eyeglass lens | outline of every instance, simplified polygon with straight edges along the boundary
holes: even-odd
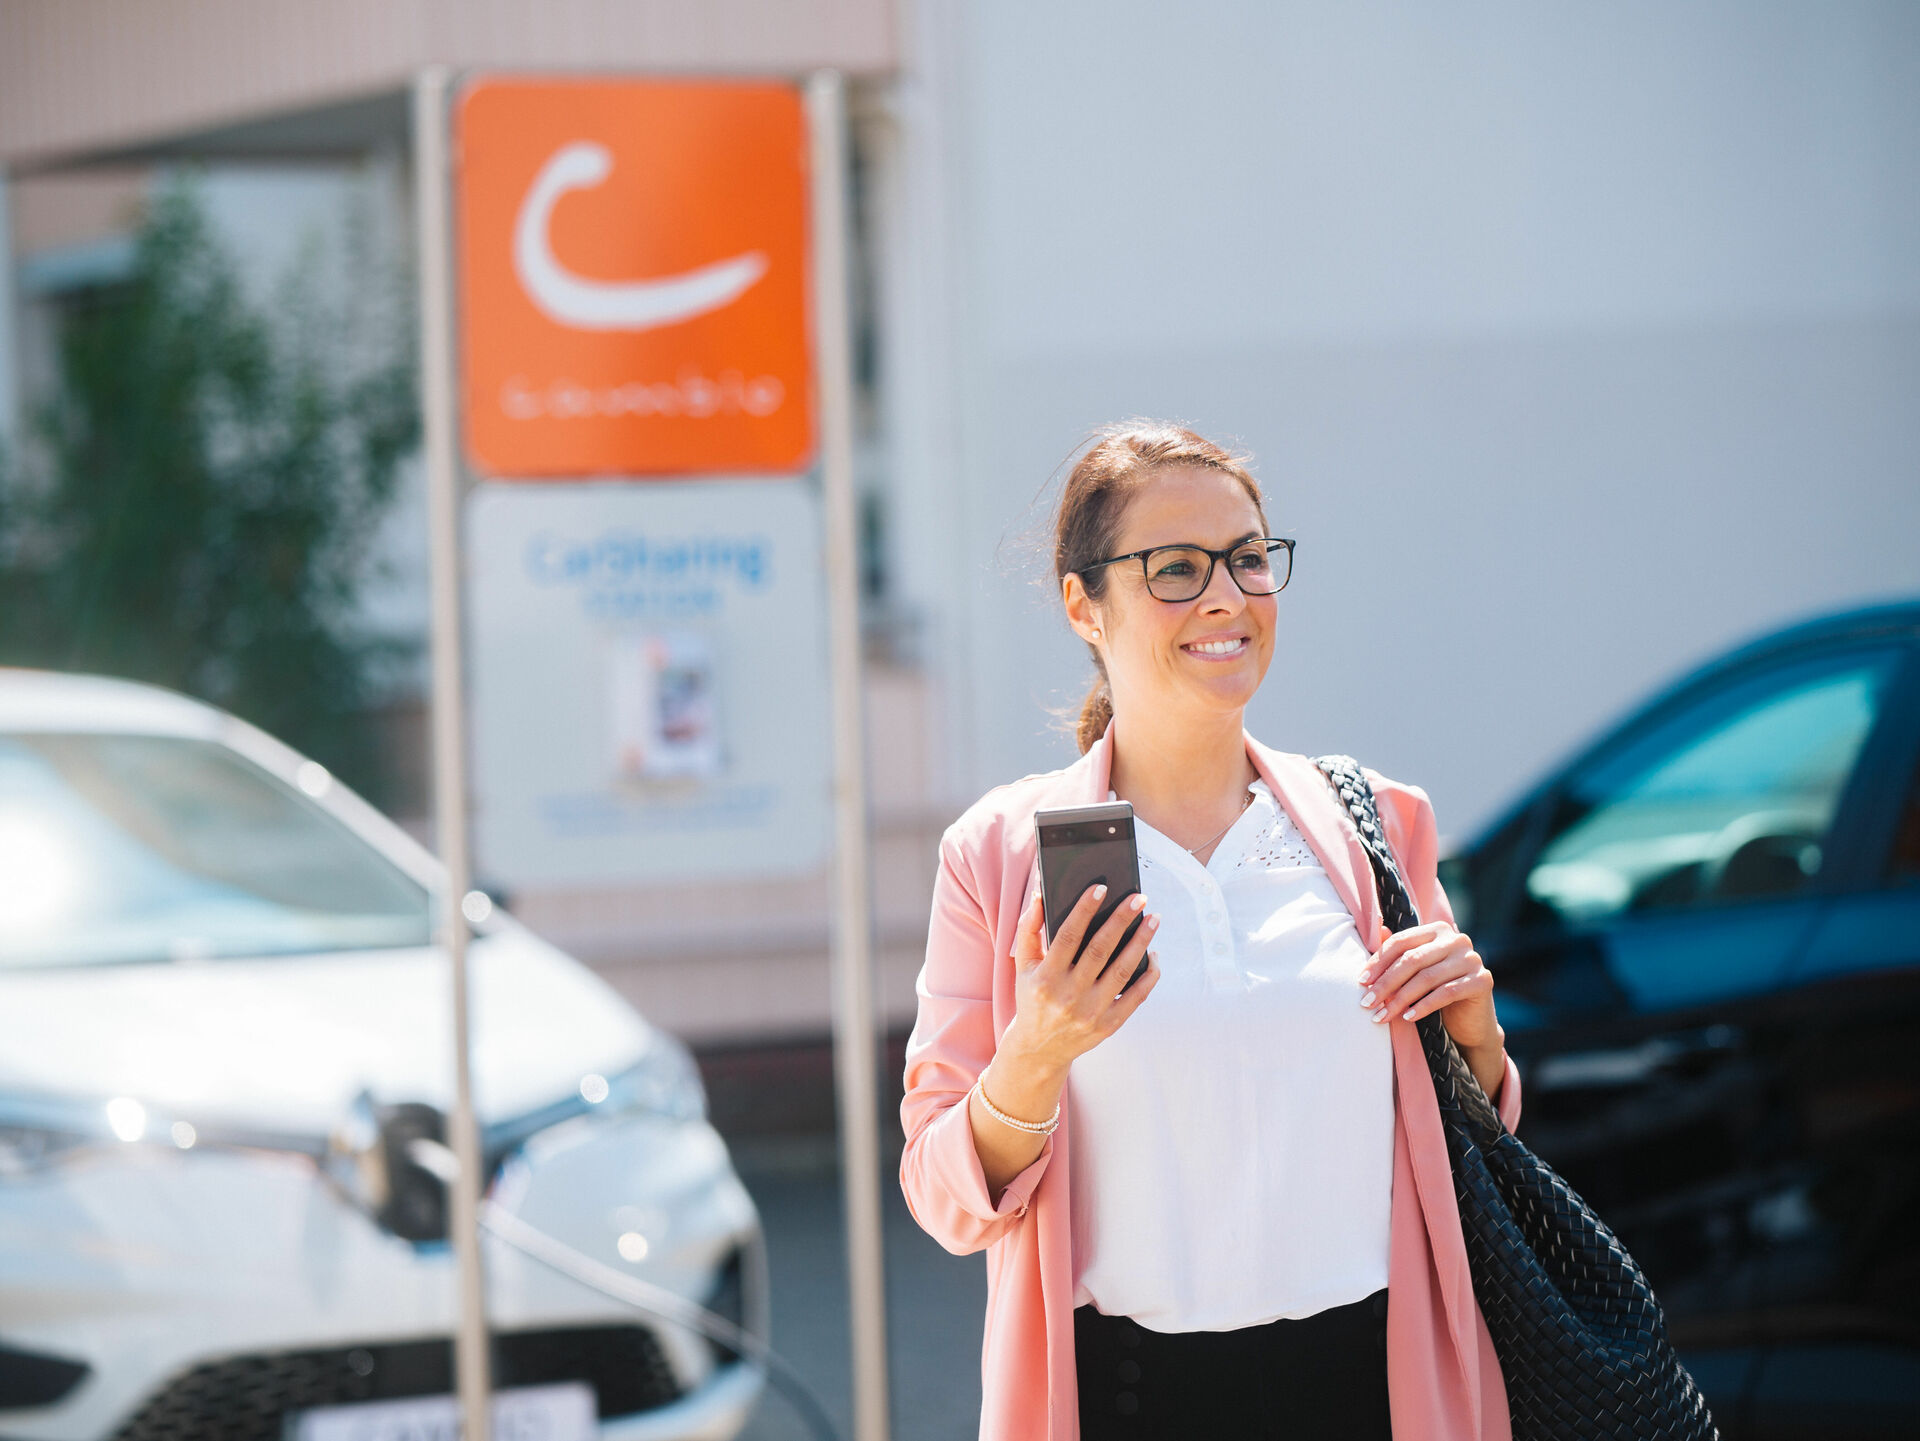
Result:
[[[1162,601],[1186,601],[1198,598],[1210,581],[1213,557],[1201,548],[1177,546],[1157,549],[1143,558],[1148,591]],[[1273,595],[1285,586],[1290,565],[1290,551],[1279,542],[1255,541],[1236,548],[1226,558],[1229,573],[1244,594]]]

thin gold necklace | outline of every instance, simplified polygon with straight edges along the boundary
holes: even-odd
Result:
[[[1197,855],[1198,851],[1217,842],[1227,833],[1238,820],[1250,803],[1252,796],[1250,789],[1243,797],[1241,805],[1234,818],[1224,827],[1212,837],[1191,847],[1185,848],[1190,855]]]

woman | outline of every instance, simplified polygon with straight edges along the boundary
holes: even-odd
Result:
[[[989,1251],[981,1435],[994,1441],[1101,1441],[1107,1437],[1316,1437],[1507,1441],[1510,1431],[1499,1365],[1473,1297],[1437,1105],[1412,1020],[1437,1010],[1510,1129],[1518,1119],[1519,1087],[1494,1010],[1491,977],[1452,917],[1436,876],[1436,829],[1426,795],[1369,773],[1391,841],[1425,923],[1390,937],[1379,921],[1370,868],[1343,807],[1309,760],[1264,748],[1243,731],[1243,713],[1268,669],[1292,548],[1269,536],[1260,490],[1240,459],[1183,428],[1144,424],[1106,431],[1071,471],[1055,519],[1055,562],[1066,616],[1100,671],[1079,723],[1080,761],[990,792],[946,832],[905,1075],[903,1189],[919,1223],[952,1252]],[[1047,939],[1038,895],[1034,811],[1115,798],[1134,807],[1144,892],[1080,947],[1095,892]],[[1364,654],[1342,683],[1365,684]]]

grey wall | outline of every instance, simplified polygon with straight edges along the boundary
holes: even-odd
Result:
[[[1034,494],[1087,427],[1136,412],[1178,417],[1252,448],[1280,531],[1301,541],[1274,668],[1250,718],[1256,734],[1289,750],[1342,749],[1433,792],[1444,832],[1470,828],[1540,766],[1673,671],[1759,629],[1825,608],[1920,591],[1920,80],[1920,8],[1907,3],[1626,5],[1415,4],[941,0],[914,8],[902,109],[905,186],[893,342],[902,436],[897,570],[930,618],[957,798],[1073,754],[1043,709],[1077,700],[1088,665],[1008,545],[1043,522]]]

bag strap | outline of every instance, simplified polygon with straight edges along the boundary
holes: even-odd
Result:
[[[1315,758],[1313,764],[1326,776],[1354,823],[1373,870],[1382,918],[1393,933],[1420,924],[1418,912],[1393,856],[1378,814],[1376,796],[1358,763],[1350,756],[1334,754]]]

